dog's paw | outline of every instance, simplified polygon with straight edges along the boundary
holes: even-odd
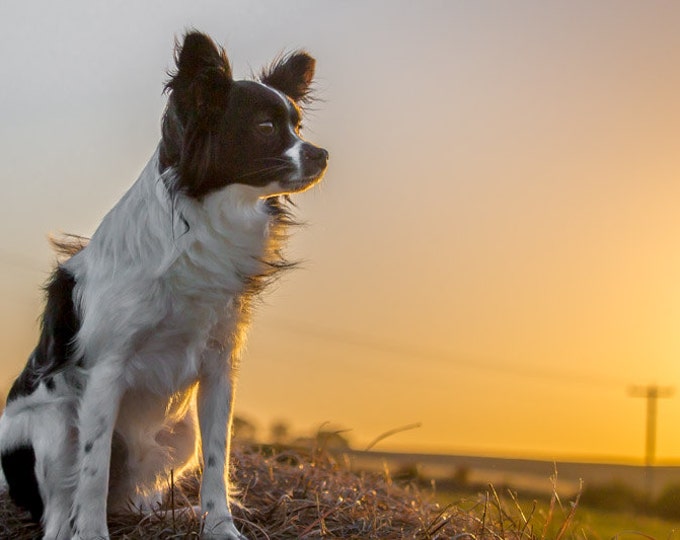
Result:
[[[69,527],[71,531],[70,540],[109,540],[109,534],[106,525],[98,525],[94,523],[90,523],[86,522],[82,523],[78,522],[77,516],[72,515],[69,521]]]
[[[242,535],[235,526],[232,518],[228,517],[219,521],[206,520],[201,537],[204,540],[248,540],[246,536]]]
[[[71,534],[70,539],[73,540],[94,540],[92,539],[101,540],[109,540],[109,536],[107,532],[101,533],[94,532],[90,533],[85,533],[81,531],[77,530]]]

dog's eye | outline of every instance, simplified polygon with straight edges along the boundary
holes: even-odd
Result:
[[[258,123],[257,126],[258,131],[263,135],[268,136],[274,135],[276,131],[276,127],[274,123],[270,120],[266,120]]]

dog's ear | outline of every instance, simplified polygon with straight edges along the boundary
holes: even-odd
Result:
[[[170,95],[162,123],[162,141],[160,149],[160,170],[164,170],[169,166],[180,163],[186,137],[203,140],[195,134],[202,129],[204,131],[217,124],[208,120],[215,111],[225,110],[228,101],[231,87],[233,82],[231,68],[224,50],[219,48],[207,35],[193,31],[186,34],[181,44],[176,42],[175,53],[176,68],[166,86],[166,90]]]
[[[207,35],[195,31],[186,34],[181,45],[176,45],[175,56],[177,70],[172,76],[166,87],[172,94],[173,101],[177,106],[180,117],[185,117],[193,109],[225,100],[232,82],[232,71],[227,57],[223,49],[219,48]]]
[[[192,80],[207,70],[214,69],[221,70],[227,78],[231,79],[232,75],[230,66],[224,50],[218,47],[209,36],[199,32],[193,31],[185,35],[182,45],[176,48],[176,62],[178,71],[177,75]]]
[[[260,78],[263,83],[276,89],[286,94],[296,102],[307,102],[311,100],[310,95],[311,86],[315,70],[315,59],[303,51],[298,51],[274,61],[274,63],[262,72]]]

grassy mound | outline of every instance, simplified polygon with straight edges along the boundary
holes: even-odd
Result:
[[[428,493],[410,485],[398,485],[389,475],[359,474],[350,472],[330,455],[323,453],[304,455],[297,451],[283,451],[276,453],[237,449],[234,454],[234,484],[240,491],[237,497],[240,503],[231,505],[237,527],[252,540],[335,538],[375,539],[379,538],[436,540],[445,538],[510,540],[515,539],[539,539],[545,535],[546,530],[535,532],[531,517],[527,518],[518,506],[513,518],[495,494],[465,510],[454,506],[441,508]],[[198,481],[194,476],[173,487],[165,508],[150,516],[133,515],[110,516],[109,525],[112,538],[137,539],[170,539],[199,538],[203,519],[187,509],[196,502]],[[5,494],[0,499],[0,538],[31,540],[39,536],[39,529],[28,521],[28,515],[18,511]],[[566,527],[568,518],[558,530]]]

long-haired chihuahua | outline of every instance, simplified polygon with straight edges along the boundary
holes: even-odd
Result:
[[[167,84],[168,102],[162,121],[162,137],[157,149],[133,186],[105,217],[89,242],[71,242],[60,247],[70,255],[58,265],[46,288],[46,303],[39,342],[10,391],[0,423],[1,465],[13,500],[42,522],[45,539],[108,539],[107,512],[130,508],[151,510],[162,498],[171,469],[177,477],[201,463],[203,471],[200,488],[201,513],[205,516],[204,537],[242,540],[230,512],[228,470],[235,369],[253,298],[281,269],[289,266],[280,252],[290,218],[286,197],[317,184],[326,170],[328,153],[300,137],[301,107],[308,100],[316,61],[303,51],[277,59],[257,80],[234,80],[226,54],[207,35],[191,31],[176,48],[176,69]]]

